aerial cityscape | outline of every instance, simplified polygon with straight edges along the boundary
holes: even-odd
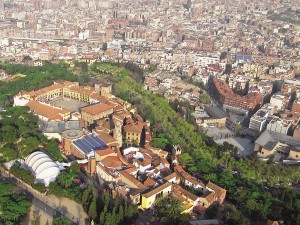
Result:
[[[180,1],[144,0],[123,1],[89,0],[0,0],[0,224],[11,225],[207,225],[215,224],[234,225],[300,225],[300,0],[184,0]]]

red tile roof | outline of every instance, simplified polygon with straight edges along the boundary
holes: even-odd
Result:
[[[94,115],[101,114],[99,113],[105,112],[111,109],[113,109],[113,107],[106,104],[99,103],[97,104],[92,105],[82,108],[81,109],[82,112],[85,112],[89,114]]]

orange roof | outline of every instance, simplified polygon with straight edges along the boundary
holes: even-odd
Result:
[[[71,91],[83,94],[90,96],[95,92],[95,89],[89,86],[84,86],[86,87],[80,86],[74,86],[76,87],[71,87],[70,89]]]
[[[81,111],[85,112],[92,115],[96,115],[109,110],[113,108],[113,107],[106,104],[98,103],[99,104],[90,105],[83,108],[81,108]]]
[[[148,187],[154,187],[156,183],[156,181],[149,177],[144,181],[144,185],[146,185]]]
[[[176,195],[181,196],[183,195],[192,200],[195,201],[198,199],[198,196],[197,196],[190,192],[184,189],[180,186],[176,184],[173,184],[173,194]]]
[[[94,152],[100,156],[103,156],[111,154],[115,154],[114,150],[110,148],[106,148],[108,149],[98,150],[97,150]]]
[[[168,182],[165,183],[155,188],[144,194],[142,195],[147,198],[148,198],[152,196],[157,194],[158,193],[171,186],[172,184]]]
[[[176,178],[176,173],[175,172],[163,178],[165,181],[168,181],[174,178]]]
[[[206,186],[208,188],[212,190],[220,197],[221,195],[226,193],[226,190],[213,183],[212,183],[210,180]]]
[[[212,192],[207,192],[206,195],[202,195],[202,198],[206,199],[209,204],[213,203],[217,198],[216,193]]]
[[[109,144],[116,142],[117,140],[107,133],[105,132],[100,132],[102,133],[98,134],[98,137],[104,142],[108,145]]]
[[[148,187],[147,187],[140,182],[134,177],[127,172],[123,170],[121,170],[117,172],[121,173],[120,174],[131,182],[137,187],[141,189],[148,189]]]
[[[180,166],[175,166],[174,169],[175,170],[179,173],[184,172],[183,168]]]
[[[49,119],[60,119],[62,118],[60,114],[65,114],[70,113],[70,110],[66,109],[62,109],[50,106],[50,105],[43,104],[39,102],[34,100],[30,100],[26,105],[27,106],[31,109],[30,110],[38,115],[42,116]]]
[[[124,130],[127,134],[127,132],[136,133],[142,133],[143,126],[142,125],[138,123],[139,124],[132,124],[126,125],[124,126]]]
[[[56,84],[49,86],[38,90],[36,91],[32,91],[28,93],[31,97],[35,97],[46,93],[50,91],[58,89],[61,89],[66,86],[63,84]]]
[[[109,168],[113,168],[115,169],[122,166],[123,164],[119,159],[117,156],[109,156],[100,161],[105,165],[105,166]]]
[[[106,103],[108,100],[106,97],[101,95],[97,93],[92,93],[91,98],[95,99],[101,102],[102,103]]]

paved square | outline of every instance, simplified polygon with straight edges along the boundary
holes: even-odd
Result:
[[[244,156],[250,155],[253,154],[254,148],[254,143],[252,143],[250,139],[246,138],[238,137],[232,137],[230,138],[214,140],[220,145],[223,144],[225,142],[227,142],[237,147],[239,151],[239,155]]]
[[[67,98],[61,98],[54,100],[49,104],[56,106],[56,107],[60,107],[68,109],[72,112],[78,112],[79,110],[79,108],[89,105],[88,103],[81,102],[73,99]]]

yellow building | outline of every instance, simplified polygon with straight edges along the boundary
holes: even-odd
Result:
[[[135,124],[131,124],[124,126],[124,131],[126,139],[130,142],[135,141],[139,144],[141,140],[141,137],[143,129],[143,124],[139,123]]]
[[[113,107],[109,105],[100,103],[97,104],[91,105],[90,105],[81,109],[81,116],[85,123],[85,126],[87,126],[94,123],[95,121],[99,119],[104,118],[113,113]]]
[[[172,192],[172,184],[168,182],[159,186],[144,194],[142,194],[142,208],[147,209],[151,207],[158,198],[166,196]]]

